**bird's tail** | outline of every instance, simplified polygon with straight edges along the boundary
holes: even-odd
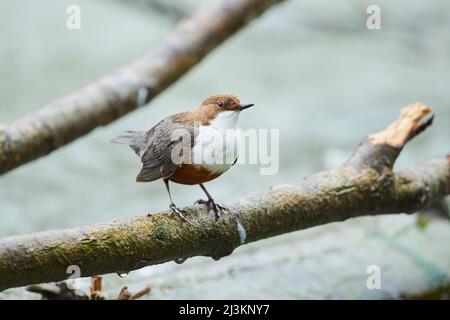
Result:
[[[134,145],[138,144],[143,141],[145,134],[145,132],[141,131],[124,131],[115,138],[110,141],[113,143],[115,143],[129,145]]]

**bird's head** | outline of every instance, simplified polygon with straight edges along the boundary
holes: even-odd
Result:
[[[236,127],[238,118],[241,111],[249,108],[255,104],[242,104],[237,96],[227,93],[220,93],[218,94],[212,95],[205,99],[202,103],[199,108],[200,113],[203,114],[207,121],[212,125],[221,127],[230,128]]]

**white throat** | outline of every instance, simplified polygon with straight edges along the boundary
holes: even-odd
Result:
[[[237,128],[237,124],[240,112],[230,111],[223,111],[217,115],[215,119],[211,121],[209,126],[201,126],[197,137],[195,143],[192,154],[193,163],[198,164],[212,173],[216,174],[221,174],[229,169],[235,162],[238,156],[240,141],[240,134]]]
[[[218,113],[214,120],[210,121],[210,126],[221,129],[236,129],[239,117],[240,112],[238,111],[225,111]]]

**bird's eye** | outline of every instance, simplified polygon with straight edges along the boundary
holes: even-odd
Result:
[[[224,106],[224,102],[223,101],[219,101],[218,104],[219,107],[223,107]]]

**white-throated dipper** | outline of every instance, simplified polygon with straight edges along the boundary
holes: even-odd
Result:
[[[169,181],[181,184],[191,185],[198,184],[207,196],[208,200],[199,200],[195,203],[205,204],[214,211],[216,219],[220,219],[220,211],[225,208],[216,203],[204,186],[205,182],[215,179],[229,169],[236,162],[239,139],[239,132],[237,125],[240,112],[254,105],[252,104],[241,104],[238,98],[234,95],[226,93],[219,93],[211,96],[204,100],[201,105],[191,110],[173,115],[163,119],[147,132],[139,131],[125,131],[111,142],[129,145],[138,155],[142,159],[143,166],[135,181],[145,182],[163,179],[170,201],[170,209],[186,221],[183,210],[179,209],[173,202],[169,187]]]

